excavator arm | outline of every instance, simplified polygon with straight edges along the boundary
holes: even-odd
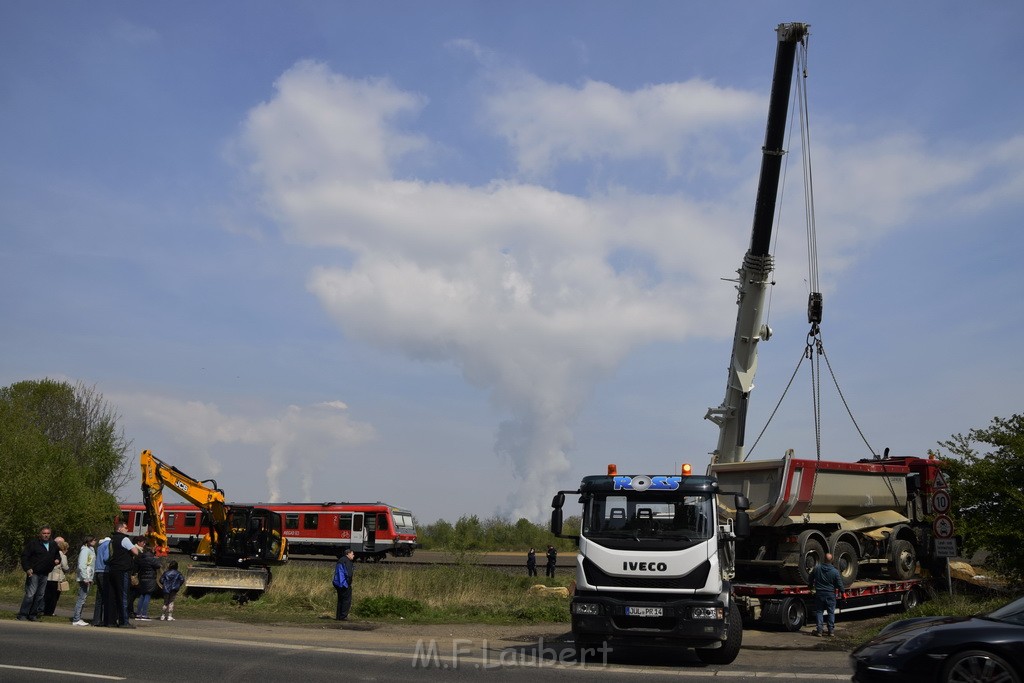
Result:
[[[157,556],[166,556],[168,552],[167,529],[164,515],[163,490],[165,485],[169,486],[179,495],[210,515],[211,521],[211,533],[216,533],[216,529],[221,528],[227,517],[224,494],[213,480],[199,481],[156,458],[148,448],[140,453],[143,500],[150,518],[148,536]],[[214,542],[208,534],[200,543],[197,554],[208,555]]]

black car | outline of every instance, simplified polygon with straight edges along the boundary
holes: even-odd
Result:
[[[852,652],[851,661],[854,671],[853,681],[865,683],[876,681],[898,681],[908,683],[915,681],[1024,683],[1024,598],[1019,598],[991,612],[970,617],[929,617],[900,620],[887,626],[875,637]]]

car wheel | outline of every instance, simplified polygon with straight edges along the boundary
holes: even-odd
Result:
[[[942,680],[946,683],[974,683],[978,682],[1007,683],[1021,683],[1021,679],[1006,660],[994,653],[982,650],[968,650],[956,654],[950,657],[943,670]]]

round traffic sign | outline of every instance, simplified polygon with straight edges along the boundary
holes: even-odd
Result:
[[[935,512],[939,514],[944,514],[948,512],[951,506],[951,501],[949,493],[945,490],[936,490],[932,496],[932,506]]]
[[[937,515],[933,523],[933,531],[936,538],[943,539],[948,539],[953,537],[954,528],[952,520],[947,515]]]

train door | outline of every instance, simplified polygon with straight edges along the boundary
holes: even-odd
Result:
[[[149,516],[147,511],[141,510],[132,512],[133,518],[131,525],[130,525],[133,535],[146,535],[148,532]]]
[[[364,552],[371,553],[375,552],[376,538],[376,517],[373,513],[365,514]]]
[[[346,512],[339,514],[338,519],[339,528],[343,541],[347,540],[349,546],[357,553],[362,552],[365,539],[364,514],[360,512]]]

